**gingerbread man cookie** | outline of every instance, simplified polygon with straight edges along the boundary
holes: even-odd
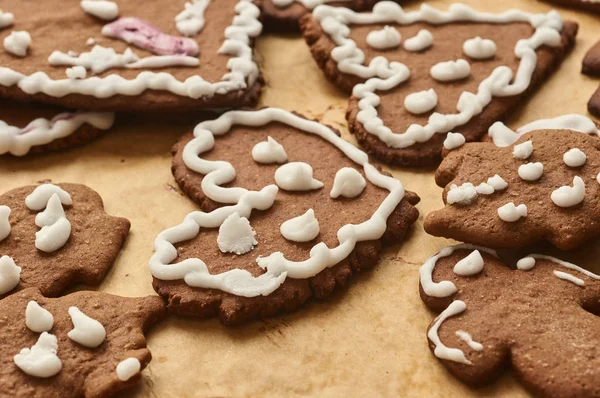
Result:
[[[0,301],[0,307],[3,317],[0,327],[0,333],[3,337],[0,342],[0,368],[3,376],[0,380],[0,389],[4,397],[20,397],[31,396],[51,398],[80,397],[107,397],[136,384],[140,379],[140,372],[151,361],[151,354],[147,348],[144,333],[164,316],[165,308],[163,301],[159,297],[128,298],[97,292],[79,292],[55,299],[46,298],[35,289],[25,289]]]
[[[150,262],[154,288],[162,296],[168,297],[170,310],[180,315],[205,317],[218,314],[224,323],[232,324],[296,309],[311,297],[325,298],[338,286],[345,285],[353,273],[376,266],[383,246],[398,243],[418,217],[418,211],[412,206],[420,200],[415,194],[405,191],[401,182],[370,164],[367,155],[341,138],[335,131],[319,123],[280,109],[268,108],[257,111],[231,111],[214,120],[202,122],[194,129],[194,135],[185,136],[174,148],[173,172],[178,185],[203,209],[189,214],[182,223],[162,232],[154,241],[155,253]]]
[[[600,276],[576,265],[546,255],[532,254],[518,261],[514,270],[506,266],[494,251],[486,248],[468,245],[442,248],[439,253],[427,260],[420,269],[420,295],[427,307],[440,314],[429,326],[427,335],[431,351],[453,375],[469,385],[478,386],[489,384],[500,376],[509,363],[521,382],[536,396],[584,398],[600,396],[600,337],[598,333],[600,306]]]
[[[577,115],[567,115],[558,118],[534,122],[513,132],[499,122],[490,128],[491,142],[465,144],[449,152],[435,173],[436,183],[444,189],[443,197],[446,207],[440,210],[429,213],[423,226],[428,233],[495,248],[521,248],[545,239],[562,250],[569,250],[600,234],[600,208],[597,204],[600,197],[600,148],[599,131],[595,123],[586,117]]]
[[[0,53],[0,96],[13,99],[31,99],[77,109],[106,110],[178,110],[206,108],[224,108],[253,104],[258,98],[262,84],[257,64],[253,60],[253,42],[263,28],[259,20],[260,10],[251,0],[204,0],[151,1],[141,4],[125,0],[103,1],[91,0],[49,1],[42,7],[35,1],[6,0],[2,5],[3,12],[11,15],[10,24],[0,25],[0,41],[5,47]]]
[[[119,253],[130,228],[130,222],[123,218],[109,216],[105,213],[102,200],[96,192],[85,186],[77,184],[56,184],[47,183],[36,186],[26,186],[12,190],[0,196],[0,295],[7,295],[26,287],[37,287],[45,296],[52,297],[57,296],[73,285],[80,283],[95,285],[99,284]]]
[[[439,10],[425,4],[417,11],[408,12],[396,3],[379,2],[370,13],[359,13],[338,7],[320,6],[302,20],[303,33],[317,62],[329,79],[343,89],[353,93],[347,112],[349,127],[366,150],[387,163],[412,166],[432,165],[440,161],[443,142],[449,132],[461,133],[467,141],[475,141],[482,137],[493,122],[503,119],[516,109],[562,60],[573,46],[578,27],[575,22],[564,22],[558,13],[534,14],[517,10],[495,13],[478,11],[461,4],[453,4],[446,10]]]

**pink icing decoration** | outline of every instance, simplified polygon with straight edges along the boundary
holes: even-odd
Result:
[[[168,35],[162,32],[156,27],[141,19],[130,17],[124,17],[104,26],[102,30],[102,34],[109,37],[119,39],[151,52],[158,55],[182,55],[195,56],[199,54],[199,49],[197,44],[193,39]]]

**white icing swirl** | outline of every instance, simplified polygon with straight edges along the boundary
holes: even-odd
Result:
[[[453,269],[454,273],[460,276],[471,276],[475,275],[479,273],[483,270],[484,264],[483,258],[478,250],[475,250],[467,256],[458,262],[456,264]]]
[[[573,186],[563,186],[553,191],[551,195],[551,199],[557,206],[565,208],[570,207],[577,205],[583,201],[585,196],[585,184],[583,180],[580,176],[575,176],[573,180]]]
[[[469,347],[475,351],[481,352],[484,348],[482,344],[473,340],[472,336],[468,333],[464,331],[460,330],[459,330],[455,332],[455,333],[457,337],[466,343]]]
[[[86,13],[106,21],[111,21],[117,18],[119,14],[119,8],[117,4],[113,1],[101,0],[82,0],[80,3],[82,9]]]
[[[515,206],[514,202],[510,202],[498,208],[497,210],[499,218],[506,222],[516,222],[521,218],[527,216],[527,212],[528,210],[526,205],[522,204]]]
[[[331,188],[330,197],[335,199],[340,196],[348,198],[356,198],[362,193],[366,186],[366,181],[360,173],[355,168],[345,167],[336,172],[332,189]]]
[[[450,348],[443,344],[438,334],[438,331],[443,322],[450,317],[458,315],[465,311],[467,307],[463,301],[455,300],[437,317],[427,334],[428,338],[434,345],[434,355],[439,358],[468,365],[472,365],[471,361],[467,359],[463,351],[456,348]]]
[[[432,77],[436,80],[442,82],[447,82],[465,79],[470,76],[471,72],[470,64],[463,59],[459,59],[455,61],[448,61],[437,63],[436,65],[432,66],[430,72]]]
[[[533,151],[533,146],[531,141],[527,141],[520,144],[514,146],[513,151],[513,156],[514,158],[523,160],[528,159],[531,155]]]
[[[288,158],[287,154],[283,146],[274,139],[268,135],[267,141],[263,141],[256,144],[252,149],[252,156],[253,160],[259,163],[268,164],[274,164],[272,163],[282,164],[287,162]]]
[[[21,268],[17,266],[12,258],[8,256],[2,256],[0,259],[0,295],[6,294],[15,288],[20,282],[20,278]]]
[[[9,219],[11,210],[8,206],[1,205],[0,208],[0,242],[9,236],[11,231],[11,227]]]
[[[54,193],[47,202],[47,206],[45,210],[37,214],[35,221],[36,225],[41,228],[36,234],[35,245],[37,249],[49,253],[57,250],[64,246],[70,237],[71,229],[71,224],[67,219],[58,194]]]
[[[30,348],[23,348],[19,354],[15,355],[13,359],[16,366],[29,375],[41,378],[49,378],[59,373],[62,368],[62,363],[57,354],[58,347],[57,338],[53,335],[44,331],[39,337],[36,343]]]
[[[535,181],[540,179],[543,174],[544,167],[541,162],[537,162],[533,163],[529,163],[519,166],[518,170],[518,174],[521,179],[528,181]]]
[[[116,373],[119,380],[123,381],[127,381],[140,372],[141,368],[141,364],[139,360],[133,357],[130,357],[118,363],[116,369]]]
[[[217,240],[218,246],[221,251],[225,253],[234,253],[238,255],[241,255],[253,250],[254,246],[258,244],[255,238],[256,234],[252,228],[249,221],[246,217],[240,217],[239,213],[235,212],[228,216],[223,222],[219,228],[219,232]]]
[[[584,152],[577,148],[572,148],[563,155],[563,160],[566,165],[574,168],[583,166],[587,160],[587,156]]]
[[[438,103],[438,98],[436,93],[434,89],[428,89],[430,90],[419,91],[421,92],[412,93],[405,97],[404,104],[405,109],[409,112],[417,115],[425,113],[430,111],[436,107]]]
[[[316,238],[320,231],[318,220],[315,217],[313,209],[310,209],[302,215],[288,220],[281,224],[280,229],[281,234],[288,240],[296,242],[308,242]]]
[[[399,46],[401,42],[401,34],[392,26],[385,25],[383,29],[371,31],[366,37],[366,41],[369,46],[377,50],[385,50],[395,48]]]
[[[275,183],[281,188],[288,191],[305,191],[318,189],[323,187],[323,183],[313,178],[313,170],[311,166],[304,162],[291,162],[278,168],[275,173]]]
[[[463,50],[466,55],[472,59],[477,60],[483,60],[492,58],[496,55],[497,47],[494,41],[487,39],[483,39],[479,36],[465,41],[463,45]]]
[[[415,52],[419,52],[423,51],[428,48],[433,44],[433,36],[430,31],[425,29],[421,29],[416,35],[412,37],[405,40],[403,44],[404,49],[408,51]]]
[[[52,314],[47,310],[42,307],[35,301],[29,301],[26,308],[26,326],[32,331],[38,333],[47,332],[51,330],[54,323],[54,319]]]
[[[6,37],[3,42],[5,50],[10,53],[16,56],[21,57],[26,57],[28,48],[31,44],[31,37],[29,33],[25,31],[14,31]]]
[[[192,0],[192,2],[186,2],[184,6],[184,10],[175,17],[176,26],[178,31],[185,36],[193,36],[198,34],[203,28],[205,23],[204,12],[212,0]]]
[[[105,329],[101,323],[83,313],[77,307],[71,306],[68,310],[69,315],[74,326],[72,330],[68,332],[67,336],[72,340],[88,348],[95,348],[101,345],[104,341],[106,337],[106,333]]]
[[[452,150],[457,148],[460,147],[465,144],[466,140],[464,136],[460,133],[457,133],[449,132],[446,137],[443,144],[444,148],[448,150]]]

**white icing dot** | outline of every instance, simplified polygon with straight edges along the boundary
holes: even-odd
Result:
[[[50,331],[52,329],[54,320],[53,315],[47,310],[40,306],[37,302],[33,301],[29,301],[26,308],[26,326],[32,331],[38,333]]]
[[[317,189],[323,187],[323,183],[313,178],[313,169],[309,164],[302,162],[291,162],[278,168],[275,173],[275,182],[282,189],[290,191],[305,191]]]
[[[71,224],[67,219],[64,212],[59,195],[55,193],[49,199],[46,209],[37,215],[35,221],[36,225],[41,228],[36,234],[35,247],[43,252],[52,252],[57,250],[64,246],[70,237],[71,229]]]
[[[508,183],[497,174],[492,177],[488,178],[487,183],[493,187],[495,191],[497,191],[505,189],[508,187]]]
[[[29,33],[25,31],[14,31],[5,38],[3,43],[6,51],[10,53],[19,57],[26,57],[28,48],[31,44],[31,37]]]
[[[484,261],[479,250],[475,250],[467,256],[458,262],[456,264],[453,269],[454,273],[461,276],[470,276],[475,275],[479,273],[483,270],[484,265]]]
[[[260,142],[253,146],[252,153],[252,157],[256,162],[266,164],[271,164],[276,163],[281,164],[287,162],[288,158],[285,150],[282,145],[277,142],[276,140],[269,136],[268,136],[266,141]]]
[[[460,133],[457,133],[449,132],[446,137],[443,144],[444,148],[448,150],[452,150],[462,146],[466,141],[465,137]]]
[[[2,29],[12,25],[14,21],[14,16],[12,13],[4,12],[0,9],[0,29]]]
[[[20,283],[20,278],[21,268],[17,266],[12,258],[8,256],[2,256],[0,259],[0,294],[4,294],[7,293],[16,287]]]
[[[600,183],[600,173],[599,173],[596,178],[597,182]]]
[[[115,2],[111,1],[101,0],[82,0],[80,4],[84,12],[91,15],[104,20],[110,21],[115,19],[119,14],[119,10],[118,6]]]
[[[335,199],[341,196],[348,198],[354,198],[359,196],[363,191],[366,186],[366,181],[360,173],[355,168],[345,167],[336,172],[332,189],[331,188],[330,197]]]
[[[533,151],[533,148],[532,141],[527,141],[525,142],[514,146],[513,150],[513,154],[514,158],[524,160],[530,157]]]
[[[431,68],[430,72],[432,77],[437,81],[446,82],[464,79],[471,74],[470,64],[463,59],[458,59],[460,60],[442,62],[438,63]]]
[[[85,67],[81,66],[74,66],[74,67],[66,69],[66,75],[71,79],[83,79],[86,77],[87,73]]]
[[[281,224],[280,229],[281,234],[288,240],[296,242],[307,242],[316,238],[320,231],[318,220],[315,217],[313,209],[310,209],[302,215],[288,220]]]
[[[141,362],[136,358],[131,357],[122,361],[116,366],[116,370],[117,376],[121,381],[126,381],[128,380],[140,372],[141,368]]]
[[[421,29],[416,36],[410,38],[405,40],[403,44],[404,49],[408,51],[415,52],[419,52],[424,50],[430,47],[433,43],[433,38],[432,33],[425,29]]]
[[[579,176],[575,176],[573,180],[573,186],[563,186],[553,191],[551,195],[551,199],[557,206],[565,208],[574,206],[580,203],[584,200],[585,194],[585,183]]]
[[[503,221],[508,222],[516,222],[521,218],[527,216],[527,207],[524,203],[517,206],[512,202],[510,202],[498,208],[498,215]]]
[[[438,98],[436,93],[434,89],[431,89],[413,93],[406,96],[404,102],[404,106],[407,111],[413,114],[419,115],[430,111],[436,107],[438,102]]]
[[[520,270],[526,271],[531,270],[535,266],[536,262],[535,258],[531,257],[528,256],[521,259],[517,262],[517,268]]]
[[[478,60],[488,59],[492,58],[496,55],[497,47],[493,40],[486,39],[482,39],[480,36],[473,38],[465,41],[463,45],[463,50],[466,55],[473,59]]]
[[[255,238],[256,233],[252,228],[249,221],[246,217],[240,217],[239,213],[235,212],[226,218],[219,228],[219,232],[217,242],[219,249],[224,253],[234,253],[238,255],[241,255],[253,250],[254,246],[258,244]]]
[[[468,333],[464,331],[460,330],[459,330],[454,334],[460,339],[466,343],[469,347],[475,351],[481,352],[484,348],[482,344],[473,340],[472,336]]]
[[[19,354],[15,355],[13,359],[16,366],[29,375],[41,378],[49,378],[59,373],[62,368],[62,363],[57,354],[58,347],[57,338],[53,335],[44,331],[39,337],[35,345],[30,348],[23,348]]]
[[[95,348],[102,344],[106,336],[106,331],[102,324],[96,320],[86,315],[76,307],[72,306],[67,310],[71,318],[74,328],[67,334],[70,339],[86,347]]]
[[[401,39],[401,35],[398,30],[391,26],[385,26],[384,29],[371,31],[367,36],[366,39],[367,44],[371,47],[378,50],[384,50],[394,48],[400,45]]]
[[[467,182],[459,186],[452,184],[448,192],[447,197],[447,204],[454,204],[467,205],[472,203],[476,199],[477,195],[477,191],[475,186],[471,183]]]
[[[46,206],[51,197],[56,193],[60,199],[60,200],[63,205],[72,205],[72,200],[68,192],[57,186],[52,184],[42,184],[35,188],[33,192],[25,198],[25,204],[30,210],[37,211],[43,210]]]
[[[477,194],[490,195],[494,193],[495,191],[494,187],[487,183],[480,183],[476,188],[476,190]]]
[[[530,181],[534,181],[538,180],[542,176],[544,168],[543,164],[539,162],[534,163],[529,163],[519,166],[518,170],[518,174],[523,180]]]
[[[290,6],[294,1],[295,0],[271,0],[273,4],[274,5],[279,8],[286,8]]]
[[[570,167],[579,167],[585,164],[587,158],[584,152],[577,148],[572,148],[563,155],[563,160],[566,165]]]
[[[11,209],[7,206],[2,205],[4,206],[0,206],[0,242],[9,236],[9,235],[11,231],[11,227],[9,219],[11,211]]]

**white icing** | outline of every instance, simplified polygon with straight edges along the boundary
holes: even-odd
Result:
[[[107,130],[112,127],[115,119],[115,113],[83,112],[72,113],[62,113],[50,120],[42,118],[36,119],[23,128],[11,126],[0,120],[0,155],[8,153],[17,156],[22,156],[27,154],[32,147],[47,144],[51,142],[71,135],[83,125],[87,123],[93,127],[102,130]]]
[[[71,224],[67,219],[58,194],[54,193],[48,201],[46,209],[42,212],[37,214],[35,221],[37,226],[41,228],[36,234],[35,245],[37,249],[49,253],[57,250],[64,246],[70,237],[71,229]]]
[[[323,187],[323,183],[313,178],[313,170],[311,166],[304,162],[290,162],[278,168],[275,173],[275,182],[282,189],[290,191],[305,191],[317,189]]]
[[[0,29],[2,29],[8,27],[12,25],[14,21],[14,16],[12,13],[4,12],[0,9]]]
[[[517,268],[520,270],[526,271],[530,270],[534,268],[536,262],[535,258],[531,257],[525,257],[516,262]]]
[[[585,286],[585,282],[581,279],[572,275],[571,274],[560,271],[555,270],[554,269],[553,274],[560,279],[562,279],[573,283],[579,286]]]
[[[66,69],[66,75],[71,79],[83,79],[85,78],[87,74],[87,70],[82,66],[74,66],[74,67]]]
[[[460,314],[466,310],[466,305],[463,301],[455,300],[437,317],[434,323],[429,330],[427,334],[428,338],[435,345],[434,355],[439,358],[468,365],[472,365],[472,362],[467,359],[463,351],[459,349],[447,347],[442,343],[438,333],[439,328],[446,319]]]
[[[315,217],[313,209],[310,209],[302,215],[288,220],[281,224],[280,229],[281,234],[288,240],[296,242],[308,242],[316,238],[320,232],[318,220]]]
[[[527,216],[527,207],[524,203],[517,206],[512,202],[510,202],[498,208],[498,214],[499,218],[506,222],[516,222],[521,218]]]
[[[12,258],[8,256],[2,256],[0,259],[0,295],[7,293],[15,288],[20,282],[20,278],[21,268],[17,266]]]
[[[302,4],[307,9],[311,10],[319,5],[331,2],[341,1],[339,0],[270,0],[274,5],[279,8],[286,8],[295,2]]]
[[[84,12],[91,15],[104,20],[109,21],[113,20],[117,18],[119,14],[119,10],[118,6],[115,2],[111,1],[103,0],[82,0],[80,4]]]
[[[479,273],[483,270],[484,264],[483,258],[478,250],[474,250],[474,251],[464,258],[458,262],[456,264],[453,269],[454,273],[461,276],[470,276],[475,275]]]
[[[330,197],[335,199],[340,196],[348,198],[356,198],[362,193],[366,186],[366,181],[360,173],[355,168],[345,167],[336,172],[334,180],[333,186],[330,192]]]
[[[600,173],[599,173],[596,178],[597,181],[600,185]]]
[[[47,332],[51,330],[53,326],[54,320],[53,315],[47,310],[40,306],[37,302],[33,301],[29,301],[26,308],[26,326],[32,331],[38,333]]]
[[[195,99],[244,89],[255,82],[258,76],[258,68],[253,59],[251,44],[252,39],[260,34],[262,26],[258,19],[260,14],[258,7],[249,0],[240,0],[235,9],[237,14],[232,23],[224,32],[225,39],[218,52],[232,57],[227,64],[228,71],[219,82],[208,82],[198,75],[194,75],[183,81],[179,81],[172,75],[164,72],[156,73],[148,71],[141,72],[134,79],[126,79],[117,75],[110,75],[102,78],[95,76],[80,80],[54,80],[41,71],[28,76],[5,67],[0,67],[0,85],[9,87],[15,85],[28,94],[42,93],[55,97],[60,97],[70,94],[78,94],[89,95],[99,98],[107,98],[117,94],[131,96],[138,96],[147,89],[167,91],[174,94]]]
[[[3,42],[5,50],[10,53],[19,57],[26,57],[28,48],[31,44],[31,37],[29,33],[25,31],[14,31],[6,37]]]
[[[523,160],[528,159],[531,155],[533,151],[533,148],[532,141],[527,141],[520,144],[514,146],[513,150],[513,154],[514,158]]]
[[[462,146],[466,141],[465,137],[460,133],[457,133],[449,132],[446,137],[443,144],[444,148],[448,150],[452,150]]]
[[[252,156],[253,160],[259,163],[267,164],[271,164],[276,163],[281,164],[286,163],[288,159],[287,154],[283,146],[274,139],[268,135],[267,141],[263,141],[256,144],[252,149]]]
[[[519,166],[518,170],[518,174],[521,179],[528,181],[536,181],[542,177],[544,168],[543,164],[539,162],[531,163],[524,164]]]
[[[72,340],[88,348],[95,348],[102,344],[106,336],[106,331],[102,324],[96,320],[86,315],[77,308],[73,306],[74,307],[69,307],[68,312],[74,327],[67,335]]]
[[[186,2],[184,6],[184,10],[175,17],[176,26],[178,31],[185,36],[193,36],[198,34],[203,29],[205,22],[204,17],[204,13],[211,0],[193,0],[190,2]]]
[[[403,44],[404,49],[408,51],[415,52],[420,52],[430,47],[433,43],[433,36],[430,31],[425,29],[421,29],[416,35],[412,37],[405,40]]]
[[[59,373],[62,368],[62,363],[57,354],[58,347],[57,338],[53,335],[44,331],[39,337],[36,343],[30,348],[23,348],[19,354],[15,355],[13,359],[16,366],[29,375],[41,378],[49,378]]]
[[[86,44],[91,46],[96,44],[96,40],[95,39],[90,37],[90,38],[87,39]]]
[[[118,363],[116,367],[116,373],[119,380],[124,381],[128,380],[140,372],[141,368],[141,364],[139,360],[133,357],[130,357]]]
[[[466,343],[469,347],[475,351],[481,352],[484,348],[482,344],[473,340],[472,336],[467,332],[461,330],[457,330],[455,334],[460,339]]]
[[[385,50],[394,48],[399,46],[401,42],[401,35],[398,30],[391,26],[386,25],[383,29],[371,31],[367,36],[366,39],[367,44],[371,47],[378,50]]]
[[[508,183],[497,174],[492,177],[488,178],[487,183],[493,187],[495,191],[498,191],[506,189],[508,187]]]
[[[583,180],[579,176],[575,176],[573,180],[573,186],[563,186],[553,191],[551,195],[551,199],[557,206],[565,208],[570,207],[577,205],[583,201],[585,196],[585,184]]]
[[[11,231],[11,227],[9,219],[11,210],[8,206],[1,205],[0,208],[0,242],[9,236]]]
[[[483,39],[479,36],[465,41],[463,45],[463,50],[466,55],[472,59],[477,60],[481,60],[493,58],[496,55],[497,47],[494,41],[487,39]]]
[[[476,187],[471,183],[467,182],[460,185],[452,184],[447,194],[447,203],[451,205],[453,204],[464,205],[468,205],[472,203],[477,198],[478,194]]]
[[[80,66],[90,71],[94,74],[98,74],[112,68],[122,68],[129,64],[136,62],[140,59],[129,47],[121,54],[117,53],[113,48],[107,48],[96,44],[90,51],[72,55],[58,51],[53,51],[47,60],[51,65],[58,66]]]
[[[198,66],[200,63],[198,58],[190,56],[180,55],[154,55],[142,58],[134,62],[126,64],[125,67],[131,69],[148,69],[181,66],[191,67]]]
[[[551,256],[539,254],[530,254],[529,256],[524,258],[530,259],[530,258],[534,260],[533,263],[529,269],[533,268],[535,264],[535,259],[541,259],[549,261],[559,265],[568,269],[576,271],[588,277],[596,280],[600,280],[600,275],[595,274],[583,268],[576,265],[556,258]]]
[[[436,107],[438,102],[438,98],[436,93],[434,89],[430,89],[410,94],[405,97],[404,104],[405,109],[409,112],[416,115],[425,113],[430,111]]]
[[[431,75],[435,80],[443,82],[447,82],[459,80],[467,78],[471,73],[470,64],[463,59],[459,59],[455,61],[448,61],[437,63],[436,65],[432,66],[430,71]]]
[[[221,251],[225,253],[234,253],[238,255],[241,255],[253,250],[254,246],[258,244],[255,238],[256,233],[252,228],[249,221],[246,217],[242,217],[236,212],[228,216],[223,222],[219,228],[219,232],[217,240],[218,246]]]
[[[35,188],[33,192],[25,198],[25,204],[30,210],[37,211],[43,210],[46,206],[51,197],[55,194],[57,194],[60,200],[63,205],[72,205],[72,200],[68,192],[57,186],[52,184],[42,184]]]
[[[566,165],[570,167],[579,167],[585,164],[587,158],[584,152],[577,148],[572,148],[563,155],[563,160]]]
[[[350,255],[358,242],[380,239],[387,227],[387,219],[404,197],[404,188],[399,180],[383,175],[369,163],[368,155],[340,137],[333,131],[320,123],[308,120],[281,109],[268,108],[257,111],[230,111],[215,120],[202,122],[194,130],[194,138],[184,147],[183,156],[185,164],[192,170],[203,175],[202,190],[206,196],[220,203],[233,203],[233,205],[221,207],[210,213],[196,212],[190,213],[181,224],[160,233],[154,242],[155,253],[149,263],[151,274],[160,280],[173,280],[184,279],[185,283],[194,287],[213,288],[244,297],[265,296],[277,289],[288,276],[296,279],[312,277],[327,268],[338,264]],[[204,262],[196,257],[172,264],[177,258],[176,243],[194,238],[200,233],[200,228],[217,228],[230,213],[237,212],[242,216],[249,217],[252,210],[267,210],[273,205],[279,188],[272,184],[259,191],[251,191],[238,187],[220,187],[235,179],[235,169],[228,162],[203,160],[199,155],[212,149],[215,143],[214,136],[226,134],[235,123],[257,127],[266,125],[271,122],[278,122],[320,137],[336,147],[362,168],[367,180],[376,186],[389,191],[388,195],[369,219],[357,225],[346,224],[337,231],[338,245],[330,248],[321,242],[313,247],[307,259],[293,261],[286,259],[283,253],[277,252],[257,259],[258,263],[267,272],[255,278],[247,271],[235,269],[216,275],[210,274]]]

